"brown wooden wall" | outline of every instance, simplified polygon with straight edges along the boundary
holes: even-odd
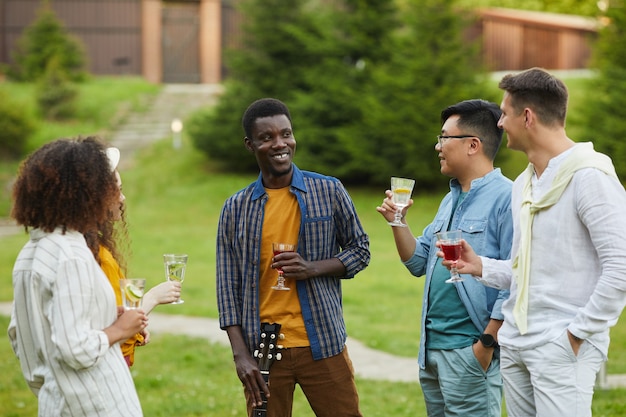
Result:
[[[549,69],[577,69],[586,68],[591,54],[591,46],[597,35],[597,26],[595,20],[582,17],[504,9],[487,9],[480,12],[482,29],[484,61],[490,71],[519,70],[537,66]]]
[[[228,54],[228,50],[242,46],[242,30],[243,16],[238,11],[236,7],[237,0],[222,0],[222,20],[222,38],[221,45],[222,51],[226,54]],[[228,71],[225,60],[222,60],[222,77],[228,77]]]
[[[230,45],[240,32],[239,17],[234,6],[235,0],[48,0],[51,8],[70,33],[81,40],[88,56],[90,73],[101,75],[123,74],[140,75],[153,82],[215,83],[221,81],[225,74],[220,55],[225,45]],[[42,0],[0,0],[0,63],[12,63],[11,54],[25,28],[33,22],[42,4]],[[220,25],[221,15],[230,23]]]
[[[99,74],[141,74],[141,0],[52,0],[49,5],[68,30],[82,41],[88,57],[90,73]],[[11,62],[11,53],[24,29],[33,22],[41,5],[41,0],[0,0],[0,62]]]

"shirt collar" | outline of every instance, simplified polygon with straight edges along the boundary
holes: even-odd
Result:
[[[290,187],[297,189],[303,192],[308,192],[304,181],[304,176],[302,171],[294,164],[292,164],[293,170],[292,179]],[[260,173],[253,186],[252,200],[256,200],[266,194],[265,189],[263,185],[262,179],[262,175]]]
[[[494,168],[494,169],[482,177],[472,180],[471,183],[470,189],[468,193],[473,189],[478,188],[487,183],[493,178],[500,175],[501,169],[499,168]],[[460,193],[461,186],[457,179],[455,178],[450,180],[450,189],[458,189]]]

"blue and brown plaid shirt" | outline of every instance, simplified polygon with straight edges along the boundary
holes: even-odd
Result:
[[[339,180],[335,178],[300,170],[294,164],[292,182],[290,188],[296,197],[301,211],[298,252],[305,260],[314,261],[336,257],[345,265],[346,273],[344,277],[322,276],[296,282],[303,316],[313,355],[315,360],[334,356],[343,350],[347,337],[342,308],[341,279],[353,277],[367,266],[370,260],[369,239],[361,224],[350,196]],[[223,329],[235,325],[241,326],[250,352],[254,351],[259,337],[260,325],[258,288],[260,274],[261,238],[265,204],[268,198],[260,175],[258,180],[227,199],[222,209],[218,226],[216,256],[217,297],[220,325]]]

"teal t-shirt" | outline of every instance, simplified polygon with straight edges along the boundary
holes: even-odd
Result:
[[[462,348],[471,345],[481,334],[471,320],[468,313],[457,292],[456,284],[444,283],[450,276],[450,271],[441,264],[442,259],[439,257],[434,268],[429,290],[426,323],[426,348],[431,349],[440,349],[445,350]],[[463,201],[467,193],[461,193],[456,205]]]

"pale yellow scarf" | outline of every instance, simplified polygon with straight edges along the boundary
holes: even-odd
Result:
[[[581,143],[576,145],[571,152],[562,163],[548,191],[539,201],[533,202],[531,180],[534,173],[534,166],[530,163],[524,172],[523,199],[520,214],[520,244],[518,253],[513,262],[513,276],[517,284],[517,297],[513,312],[517,326],[521,334],[525,334],[527,330],[528,293],[529,281],[532,225],[534,216],[538,211],[548,208],[557,203],[576,171],[585,168],[595,168],[617,179],[616,173],[611,160],[608,156],[594,151],[592,143]]]

